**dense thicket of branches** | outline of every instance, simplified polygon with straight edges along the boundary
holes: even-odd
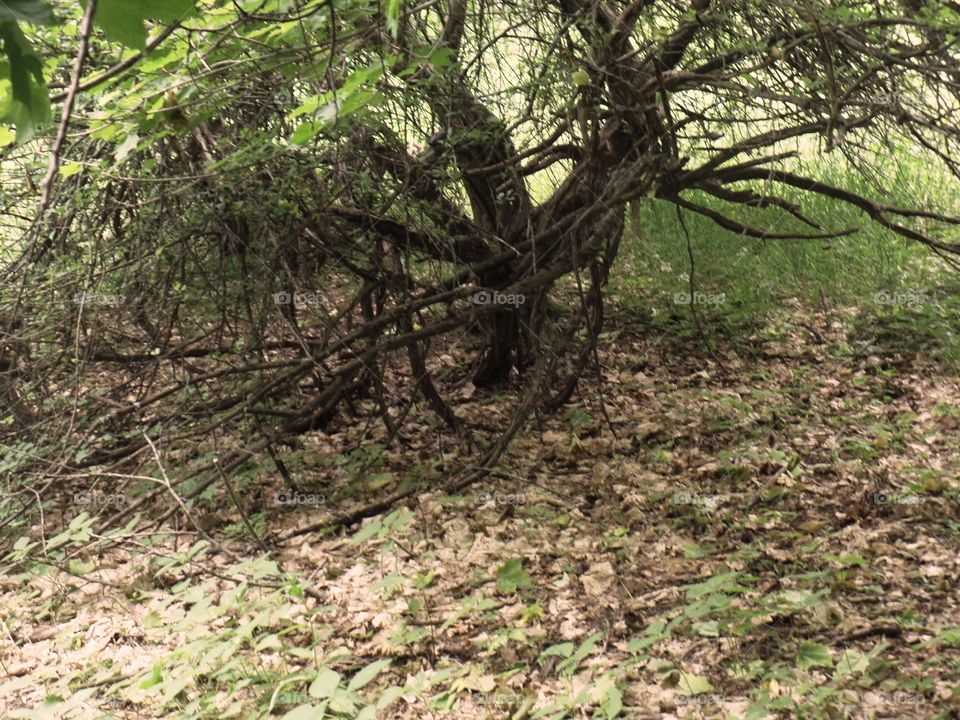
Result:
[[[778,192],[787,186],[860,207],[866,218],[943,254],[960,252],[955,219],[934,207],[889,207],[880,186],[871,198],[798,174],[794,160],[801,149],[843,153],[857,168],[890,151],[924,153],[959,177],[960,9],[954,2],[688,1],[388,2],[385,16],[376,2],[216,3],[168,32],[142,62],[114,70],[107,47],[95,37],[62,163],[83,170],[57,181],[48,211],[34,220],[36,184],[4,185],[4,210],[15,216],[5,259],[1,344],[10,438],[72,437],[59,454],[23,464],[47,476],[150,459],[149,439],[163,437],[166,448],[195,442],[193,494],[284,438],[371,410],[393,435],[416,398],[462,436],[475,424],[454,415],[443,390],[466,378],[438,382],[435,348],[465,341],[475,361],[470,375],[478,386],[495,387],[522,375],[525,391],[513,422],[479,464],[490,464],[533,410],[564,404],[589,365],[602,318],[602,290],[621,241],[627,206],[654,195],[742,234],[783,241],[833,237],[856,228],[822,227]],[[779,208],[792,220],[778,235],[734,220],[716,209],[724,204]],[[241,450],[220,449],[215,440],[230,425],[254,435]],[[4,172],[32,173],[27,152],[9,149]]]

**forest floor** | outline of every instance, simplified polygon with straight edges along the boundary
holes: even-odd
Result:
[[[357,425],[332,436],[315,432],[300,439],[305,494],[298,503],[276,504],[280,478],[264,477],[240,493],[248,508],[261,508],[248,529],[227,500],[201,522],[203,535],[186,523],[157,532],[133,524],[117,530],[101,552],[84,514],[57,536],[17,545],[22,559],[0,581],[0,718],[382,718],[691,717],[924,718],[960,716],[960,378],[929,350],[859,325],[851,314],[829,324],[797,311],[738,344],[722,343],[708,353],[696,339],[681,344],[620,313],[601,339],[602,386],[587,376],[568,411],[537,421],[514,442],[494,475],[454,497],[429,492],[344,534],[299,533],[264,554],[250,532],[274,538],[314,523],[326,511],[322,489],[335,481],[357,482],[372,498],[411,472],[437,484],[460,451],[455,439],[428,424],[405,426],[393,447],[377,445],[385,430]],[[508,419],[512,395],[487,395],[463,383],[455,412],[494,431]],[[65,552],[68,562],[43,563],[52,548]],[[455,347],[444,361],[456,368],[465,358]]]

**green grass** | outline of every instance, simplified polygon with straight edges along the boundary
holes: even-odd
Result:
[[[821,294],[829,307],[856,306],[881,316],[906,303],[917,312],[937,304],[956,275],[924,246],[905,239],[878,225],[857,208],[787,187],[761,187],[759,183],[752,188],[758,192],[772,192],[800,205],[804,213],[829,231],[855,227],[862,229],[851,236],[827,240],[766,240],[744,236],[719,227],[711,219],[683,210],[694,260],[695,289],[704,294],[697,309],[705,325],[717,328],[761,324],[785,304],[795,300],[810,308],[822,308]],[[626,304],[650,308],[656,320],[690,332],[690,306],[675,302],[675,293],[689,293],[690,261],[686,238],[674,204],[652,198],[633,208],[611,287],[613,296]],[[956,183],[935,174],[931,168],[903,153],[899,162],[875,168],[873,184],[839,160],[820,158],[796,170],[891,205],[908,206],[931,204],[944,212],[958,213],[960,196]],[[773,232],[816,232],[778,208],[756,209],[722,202],[703,193],[688,193],[684,197],[752,227]],[[895,302],[878,302],[877,297],[892,298]]]

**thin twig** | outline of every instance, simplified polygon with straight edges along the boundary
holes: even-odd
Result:
[[[98,0],[89,0],[80,28],[80,44],[73,66],[70,86],[67,92],[59,126],[49,162],[46,175],[43,181],[41,198],[37,213],[37,219],[41,220],[49,205],[53,184],[60,167],[60,157],[66,137],[77,94],[79,89],[83,66],[89,51],[89,43],[92,32],[94,15],[98,4]]]
[[[245,527],[250,535],[265,554],[269,555],[269,549],[261,538],[252,526],[238,497],[233,487],[226,474],[221,468],[218,462],[215,462],[215,468],[223,481]]]

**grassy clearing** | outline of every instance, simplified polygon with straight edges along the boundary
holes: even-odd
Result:
[[[955,275],[926,248],[910,242],[875,223],[859,210],[818,196],[801,197],[801,192],[785,187],[783,197],[800,205],[806,215],[827,229],[862,228],[852,236],[828,240],[766,240],[747,237],[719,227],[712,220],[691,212],[683,213],[694,261],[694,286],[699,295],[698,314],[713,329],[728,330],[764,324],[794,300],[810,311],[828,314],[835,307],[855,306],[873,317],[910,315],[916,327],[932,327],[944,349],[944,357],[957,358],[957,338],[951,335],[950,317],[956,317]],[[685,234],[674,205],[652,199],[634,209],[612,286],[619,303],[652,309],[654,317],[685,337],[693,333],[689,305],[682,302],[690,293],[690,261]],[[936,199],[948,183],[919,162],[903,162],[879,168],[871,181],[836,162],[814,172],[808,167],[801,171],[891,205],[904,206],[916,201]],[[811,231],[794,218],[775,207],[761,210],[723,203],[704,194],[691,200],[756,228],[770,232]],[[953,194],[934,203],[947,213],[960,207],[960,196]]]

